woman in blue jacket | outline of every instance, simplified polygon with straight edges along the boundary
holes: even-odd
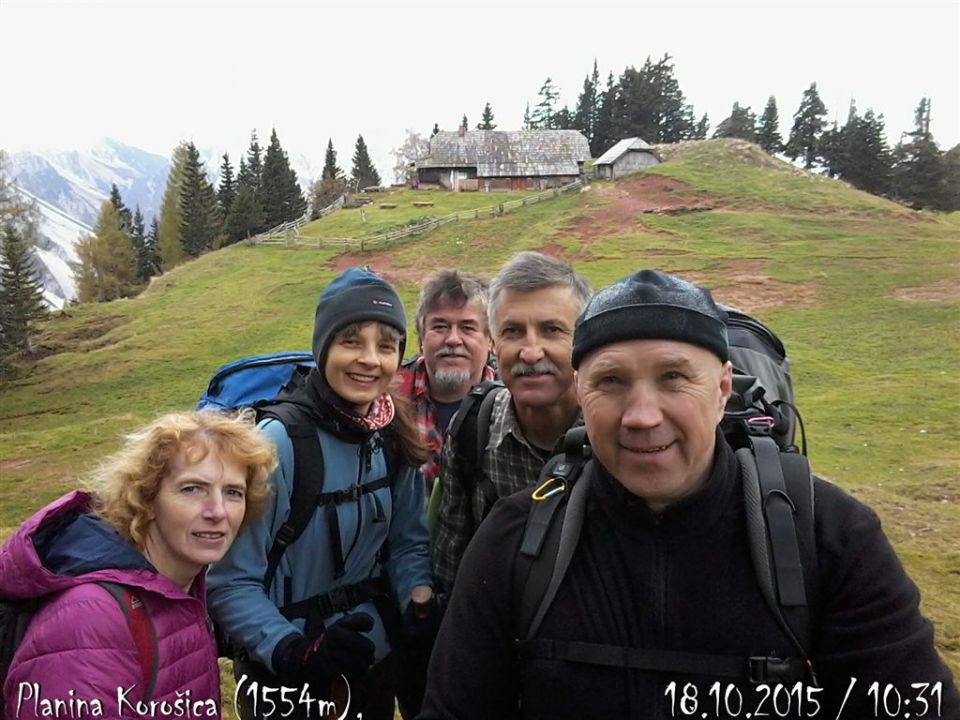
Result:
[[[427,457],[413,421],[389,389],[405,349],[406,317],[400,298],[389,284],[365,269],[353,268],[338,276],[322,293],[316,310],[312,348],[318,366],[283,396],[314,424],[322,458],[322,493],[304,533],[284,551],[273,577],[265,583],[268,555],[279,530],[290,514],[295,462],[291,429],[277,419],[265,419],[260,426],[277,448],[279,465],[272,479],[277,491],[263,519],[251,525],[209,575],[209,604],[214,618],[228,635],[236,654],[237,702],[243,717],[318,717],[337,700],[335,715],[340,717],[349,696],[348,717],[393,720],[392,673],[386,661],[397,629],[406,637],[416,637],[438,621],[431,586],[422,482],[417,469]]]

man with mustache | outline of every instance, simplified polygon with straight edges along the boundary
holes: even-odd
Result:
[[[422,439],[428,447],[430,457],[422,469],[428,498],[439,471],[440,455],[447,426],[470,388],[483,380],[492,380],[495,376],[494,370],[487,365],[491,344],[487,315],[488,282],[479,276],[454,270],[440,269],[425,280],[419,296],[415,319],[421,354],[403,366],[398,374],[398,391],[411,401]]]
[[[795,718],[960,717],[960,700],[950,671],[937,656],[931,624],[919,613],[920,592],[906,574],[873,511],[835,485],[812,477],[814,568],[803,562],[804,580],[812,582],[810,643],[801,651],[763,597],[751,557],[743,467],[719,427],[733,384],[725,317],[707,290],[672,276],[646,269],[595,293],[576,322],[572,358],[577,392],[593,454],[573,486],[564,522],[579,515],[581,526],[555,522],[554,562],[568,561],[559,577],[555,574],[533,622],[526,622],[526,591],[535,569],[522,564],[546,487],[561,498],[553,479],[498,503],[466,551],[431,660],[422,720],[645,718],[649,719],[774,717]]]
[[[564,262],[537,252],[521,252],[514,256],[491,282],[489,308],[490,326],[498,368],[506,389],[497,396],[490,415],[488,444],[477,453],[480,467],[468,477],[457,461],[457,438],[446,437],[441,460],[442,496],[433,551],[434,575],[443,591],[451,591],[460,561],[469,540],[498,497],[508,496],[535,482],[545,461],[558,450],[558,442],[579,417],[571,363],[571,352],[574,324],[590,295],[589,283]]]

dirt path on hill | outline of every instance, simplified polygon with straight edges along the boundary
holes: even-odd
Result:
[[[570,224],[561,228],[563,236],[575,236],[584,243],[589,243],[597,238],[630,233],[636,229],[639,217],[645,213],[680,214],[712,210],[716,205],[683,183],[668,177],[642,174],[636,177],[607,185],[594,185],[587,191],[582,214]]]

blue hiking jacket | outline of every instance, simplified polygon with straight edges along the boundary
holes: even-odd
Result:
[[[384,487],[336,507],[345,564],[345,575],[335,580],[331,544],[325,508],[318,508],[300,538],[285,551],[268,592],[263,586],[268,554],[277,531],[289,515],[294,466],[293,445],[281,421],[266,418],[259,427],[278,449],[278,467],[271,479],[275,489],[263,517],[246,528],[222,560],[212,567],[208,575],[208,600],[211,614],[236,644],[245,648],[250,656],[273,671],[272,655],[279,641],[293,632],[303,632],[304,620],[287,621],[277,608],[382,574],[379,557],[386,542],[390,549],[384,569],[403,612],[414,586],[431,585],[428,538],[424,514],[424,488],[420,471],[400,463],[392,488]],[[364,444],[350,444],[319,428],[318,433],[324,460],[323,492],[333,492],[376,481],[386,474],[386,461],[375,432]],[[372,602],[364,602],[347,612],[364,611],[372,616],[376,625],[368,635],[375,644],[377,662],[391,651],[384,624]],[[386,520],[377,523],[375,495],[383,510]],[[336,613],[324,619],[328,627],[344,613]]]

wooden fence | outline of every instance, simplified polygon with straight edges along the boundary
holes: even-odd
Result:
[[[543,191],[537,194],[491,206],[462,211],[414,225],[361,239],[351,238],[305,238],[300,235],[299,228],[305,222],[304,218],[280,226],[250,239],[251,244],[264,245],[307,246],[316,248],[337,246],[358,249],[362,251],[385,245],[402,238],[427,232],[452,222],[498,216],[519,208],[535,204],[542,201],[582,187],[583,183],[580,179],[560,187]],[[321,212],[327,214],[343,204],[343,196],[338,201]]]

